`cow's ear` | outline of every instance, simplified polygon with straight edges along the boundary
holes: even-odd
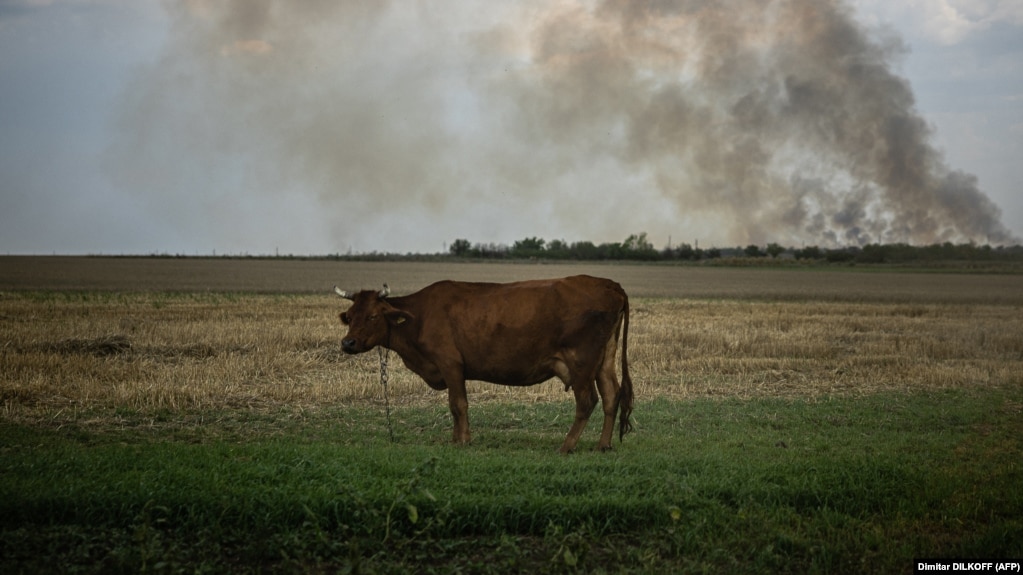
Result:
[[[400,310],[385,311],[385,317],[391,325],[398,326],[414,320],[414,316],[406,311]]]

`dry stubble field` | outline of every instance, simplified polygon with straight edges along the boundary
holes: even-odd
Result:
[[[349,358],[338,351],[342,329],[336,317],[345,304],[329,291],[335,281],[349,290],[389,282],[395,293],[407,293],[443,277],[497,281],[588,273],[618,280],[633,297],[629,357],[638,400],[637,417],[642,424],[641,403],[653,397],[799,397],[812,399],[888,391],[1017,386],[1023,383],[1023,276],[613,265],[357,263],[327,261],[62,258],[0,258],[0,394],[3,417],[13,420],[58,422],[128,409],[134,411],[252,409],[315,409],[322,406],[382,404],[376,352]],[[524,402],[572,400],[558,382],[523,389],[473,384],[469,404],[497,400]],[[394,359],[389,393],[393,404],[446,403]]]

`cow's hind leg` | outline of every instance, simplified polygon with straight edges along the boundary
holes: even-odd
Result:
[[[620,386],[615,369],[615,364],[619,335],[620,319],[618,324],[606,344],[597,372],[596,381],[600,396],[604,414],[604,420],[598,447],[602,451],[612,450],[612,440],[615,421],[619,407],[616,401]]]

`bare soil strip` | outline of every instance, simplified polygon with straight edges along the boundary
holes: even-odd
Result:
[[[387,282],[396,294],[412,292],[440,279],[503,282],[583,274],[607,277],[621,283],[631,297],[750,299],[935,303],[982,303],[1023,305],[1023,274],[926,273],[847,267],[783,269],[600,263],[496,263],[366,262],[282,259],[65,257],[0,256],[0,290],[29,290],[161,292],[329,293],[335,283],[349,290],[376,288]]]

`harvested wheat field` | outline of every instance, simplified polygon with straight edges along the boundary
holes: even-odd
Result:
[[[347,263],[318,261],[60,258],[0,258],[0,360],[3,366],[0,391],[5,418],[74,417],[79,410],[176,410],[294,408],[383,402],[376,352],[350,358],[338,350],[342,328],[336,316],[347,304],[328,292],[335,281],[350,289],[389,283],[396,293],[407,293],[443,277],[497,281],[585,273],[614,278],[633,296],[629,356],[638,402],[657,397],[823,397],[887,391],[1018,385],[1023,382],[1023,276],[597,265]],[[509,388],[479,383],[470,386],[470,403],[499,400],[522,402],[571,401],[558,381],[529,388]],[[445,403],[445,397],[431,390],[392,356],[389,393],[392,404]]]

